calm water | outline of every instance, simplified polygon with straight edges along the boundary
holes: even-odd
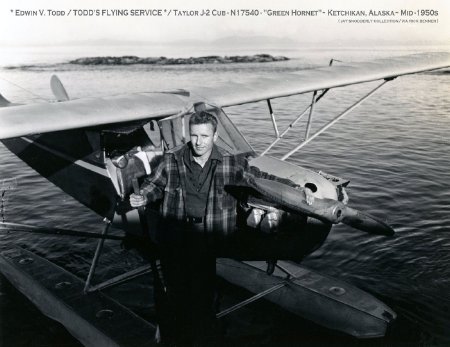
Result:
[[[448,71],[402,77],[388,84],[343,120],[290,158],[292,162],[316,170],[320,170],[352,180],[349,187],[350,205],[388,220],[398,232],[394,238],[376,237],[341,226],[335,227],[323,247],[305,259],[304,265],[357,286],[383,300],[399,314],[398,321],[386,338],[357,341],[294,318],[265,303],[256,304],[237,315],[230,327],[249,344],[277,345],[281,342],[303,345],[412,346],[449,346],[450,340],[450,75]],[[150,50],[127,50],[122,47],[87,54],[80,48],[68,48],[57,52],[48,50],[22,51],[20,57],[8,51],[3,52],[0,70],[0,92],[13,102],[45,102],[52,99],[49,85],[50,75],[57,73],[71,97],[75,98],[172,88],[188,88],[200,83],[213,84],[219,81],[237,79],[243,75],[271,74],[327,64],[330,58],[351,61],[405,54],[427,49],[343,50],[263,51],[293,57],[290,61],[281,63],[210,66],[174,66],[84,67],[58,64],[72,58],[98,54],[154,56],[163,54]],[[11,182],[3,180],[14,178],[15,188],[6,192],[1,215],[6,221],[55,226],[88,231],[100,231],[101,219],[38,175],[0,145],[0,182],[5,189]],[[0,278],[0,342],[2,346],[75,346],[79,345],[59,325],[45,318],[2,278]],[[2,234],[0,243],[16,242],[33,250],[82,277],[86,276],[95,245],[93,241],[82,239],[68,239],[20,234]],[[230,117],[259,152],[274,138],[265,102],[225,109]],[[313,130],[358,99],[378,83],[331,91],[317,106]],[[136,255],[124,257],[125,251],[111,240],[107,247],[97,279],[106,278],[125,267],[132,267],[142,260]],[[310,95],[274,100],[273,104],[280,128],[284,128],[310,101]],[[151,301],[133,302],[130,292],[151,296],[149,283],[135,283],[131,287],[115,289],[114,295],[143,315],[150,315]],[[287,152],[298,140],[298,131],[272,150],[271,155],[279,156]],[[190,55],[176,50],[164,53],[170,56]],[[5,66],[28,65],[15,70]],[[238,299],[243,294],[238,291],[231,296]],[[448,46],[430,50],[449,50]],[[261,52],[239,52],[244,54]]]

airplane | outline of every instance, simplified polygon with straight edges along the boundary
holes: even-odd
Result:
[[[46,315],[60,322],[85,346],[103,346],[154,345],[153,335],[157,332],[157,328],[104,294],[102,290],[150,272],[158,273],[157,248],[151,241],[159,215],[157,206],[143,210],[132,209],[128,201],[129,195],[138,189],[140,181],[154,169],[164,153],[189,141],[189,117],[194,111],[207,110],[218,118],[218,145],[233,155],[245,155],[253,167],[282,178],[288,178],[301,187],[296,189],[277,182],[264,179],[245,180],[233,186],[225,187],[226,193],[243,203],[248,209],[240,215],[238,229],[217,252],[217,274],[227,281],[255,293],[250,298],[218,313],[216,317],[221,318],[257,300],[264,298],[291,312],[329,328],[362,338],[384,336],[397,314],[376,298],[345,282],[318,274],[300,265],[300,260],[323,245],[334,224],[342,223],[370,234],[389,236],[395,232],[386,221],[346,205],[345,188],[350,181],[322,172],[316,172],[285,162],[288,158],[344,117],[387,83],[401,76],[450,67],[450,53],[422,53],[358,63],[348,63],[269,76],[259,77],[201,87],[78,99],[71,99],[59,79],[53,75],[50,84],[57,101],[53,103],[22,105],[12,103],[0,95],[0,139],[7,148],[40,174],[103,218],[104,228],[101,234],[12,223],[0,223],[0,231],[29,232],[85,237],[99,240],[86,281],[82,280],[39,256],[15,245],[4,246],[0,251],[0,271]],[[93,286],[93,279],[105,240],[129,241],[134,247],[147,246],[157,255],[149,257],[149,264]],[[225,107],[266,101],[276,139],[261,153],[256,153],[225,113]],[[315,106],[329,90],[374,81],[381,81],[376,87],[313,134],[311,130]],[[283,130],[279,130],[271,100],[311,92],[311,103]],[[297,146],[280,158],[269,157],[269,153],[304,116],[308,117],[304,136]],[[274,231],[267,215],[273,210],[282,211],[284,224]],[[119,334],[129,323],[133,321],[133,339],[126,339]],[[305,203],[303,188],[310,188],[315,198],[312,206]],[[125,231],[125,237],[109,234],[111,225]],[[251,211],[262,211],[257,220],[257,213],[247,213]]]

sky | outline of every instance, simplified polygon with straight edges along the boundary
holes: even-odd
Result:
[[[432,43],[450,43],[450,0],[444,0],[296,0],[229,0],[225,1],[197,0],[184,1],[180,0],[111,0],[105,1],[93,0],[1,0],[0,5],[0,46],[61,45],[73,43],[106,43],[111,41],[161,43],[192,40],[212,41],[225,37],[242,37],[263,36],[298,42],[327,43],[351,43],[357,44],[383,41],[395,43],[417,44]],[[415,13],[410,16],[402,16],[398,14],[393,17],[373,16],[360,17],[356,15],[342,16],[329,14],[329,10],[334,11],[346,10],[351,11],[396,11],[407,10]],[[430,23],[343,23],[342,20],[383,20],[392,18],[408,20],[432,20],[438,22]],[[294,11],[325,11],[314,16],[270,16],[263,10]],[[233,10],[252,9],[260,11],[260,15],[220,16],[212,16],[213,10],[229,12]],[[149,10],[151,9],[167,10],[163,16],[131,16],[131,10]],[[209,10],[211,16],[174,16],[174,10],[196,11]],[[129,11],[127,16],[96,15],[95,10],[111,12],[118,9]],[[42,10],[45,15],[32,16],[22,15],[27,11]],[[53,15],[47,10],[64,11],[64,16]],[[416,15],[422,10],[431,10],[428,15]],[[76,15],[80,10],[84,10],[85,15]],[[89,15],[89,10],[94,11],[94,15]]]

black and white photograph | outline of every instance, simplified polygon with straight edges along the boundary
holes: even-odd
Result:
[[[3,0],[0,5],[0,289],[0,347],[210,347],[322,347],[444,347],[450,345],[450,4],[445,0],[304,0],[300,1],[112,0]]]

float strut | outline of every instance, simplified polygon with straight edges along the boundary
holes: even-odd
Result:
[[[105,238],[102,238],[98,241],[96,250],[93,259],[85,285],[84,289],[84,293],[87,293],[89,289],[92,278],[95,272],[96,267],[104,244]],[[104,218],[103,222],[106,223],[101,235],[106,236],[108,232],[111,222],[108,218]]]
[[[241,302],[217,314],[216,313],[216,318],[222,318],[222,317],[231,313],[249,304],[265,296],[286,286],[289,282],[283,282],[270,288],[253,296],[248,299]]]
[[[145,265],[138,268],[123,274],[119,275],[104,282],[88,288],[87,290],[88,292],[92,292],[100,290],[121,284],[138,277],[151,271],[152,269],[149,265]]]

